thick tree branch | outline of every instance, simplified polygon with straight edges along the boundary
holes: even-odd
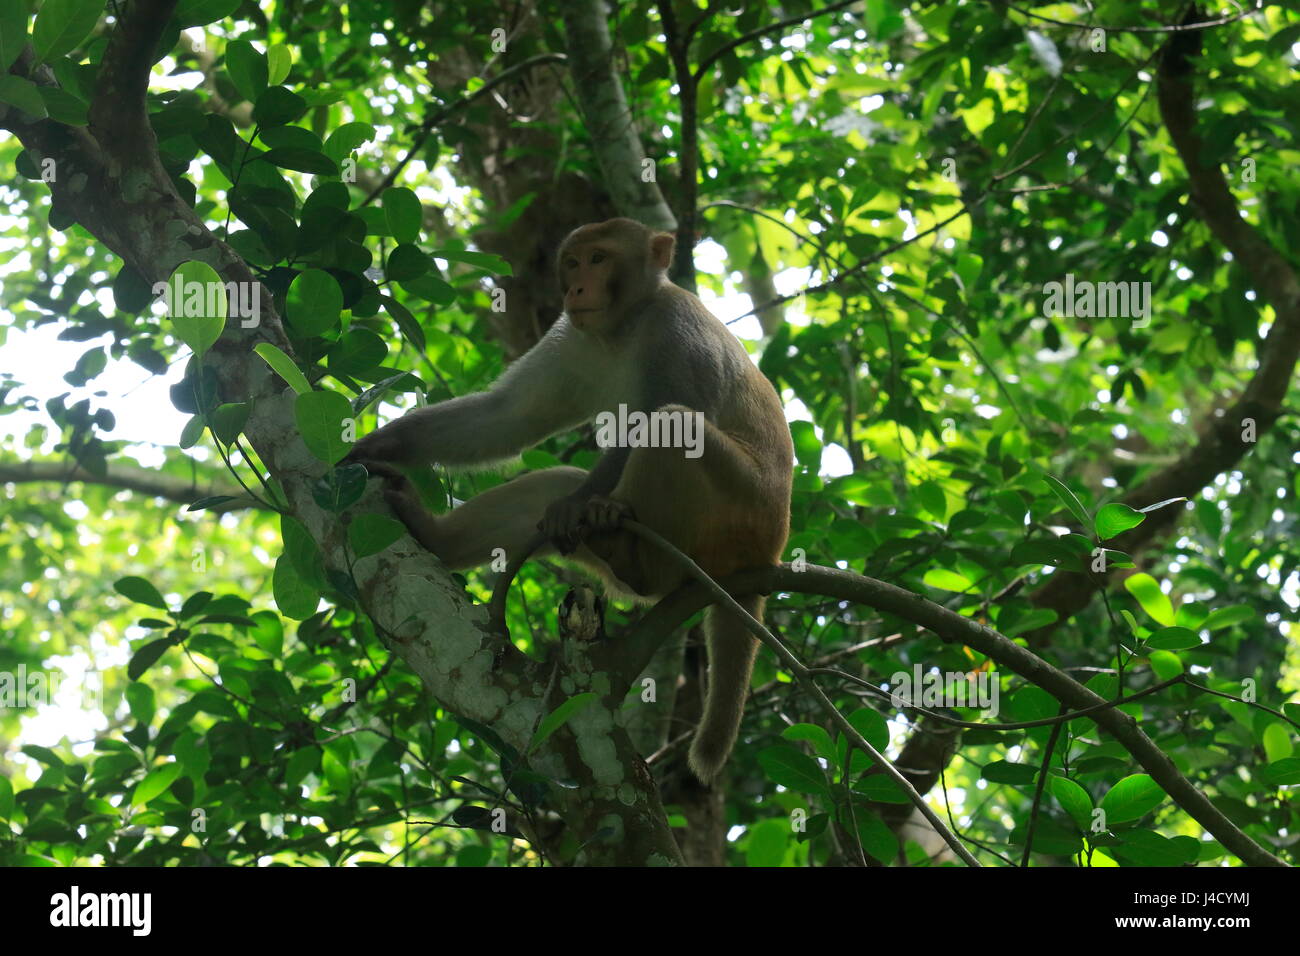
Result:
[[[675,230],[676,222],[655,181],[643,180],[644,149],[618,74],[614,66],[614,53],[603,0],[560,0],[570,70],[593,150],[602,173],[603,182],[620,214],[633,218],[653,228]]]
[[[118,462],[109,462],[105,475],[96,475],[74,463],[63,461],[24,461],[20,462],[0,462],[0,483],[86,483],[130,491],[186,505],[201,498],[215,496],[230,496],[233,500],[209,507],[205,511],[219,514],[251,508],[265,508],[263,504],[248,496],[238,485],[231,483],[200,482]]]

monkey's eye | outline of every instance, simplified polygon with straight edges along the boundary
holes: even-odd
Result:
[[[563,266],[567,269],[571,269],[576,268],[579,264],[577,260],[571,257],[566,259]]]
[[[603,253],[596,252],[591,255],[591,265],[599,264],[604,261],[606,257]]]

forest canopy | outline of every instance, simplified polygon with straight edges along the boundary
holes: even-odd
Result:
[[[20,0],[0,10],[0,863],[11,865],[410,865],[1089,866],[1292,865],[1300,819],[1300,423],[1295,385],[1300,346],[1299,13],[1268,2],[780,2],[528,0],[517,5],[309,0]],[[565,634],[588,579],[554,557],[452,573],[414,539],[350,452],[353,441],[412,408],[484,391],[561,318],[555,253],[572,229],[619,216],[676,235],[669,275],[726,323],[783,403],[796,457],[783,564],[692,583],[648,608],[610,597],[596,641]],[[704,788],[685,765],[708,677],[698,615],[710,602],[766,593],[766,621],[739,740],[720,781]],[[557,434],[496,470],[420,469],[411,480],[439,514],[526,471],[599,460],[595,428]]]

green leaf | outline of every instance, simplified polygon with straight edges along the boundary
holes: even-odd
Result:
[[[1273,721],[1264,728],[1261,738],[1266,757],[1269,763],[1275,763],[1285,758],[1292,756],[1293,748],[1291,733],[1288,726],[1278,721]]]
[[[310,393],[312,389],[306,377],[289,356],[273,344],[267,343],[260,343],[252,350],[257,354],[299,395]]]
[[[181,28],[203,25],[231,17],[238,8],[242,0],[179,0],[174,16]]]
[[[27,41],[27,24],[30,14],[24,2],[7,2],[0,5],[0,74],[4,74],[12,63],[17,59]]]
[[[113,586],[115,591],[134,602],[143,604],[164,610],[170,610],[167,603],[159,591],[149,582],[145,579],[137,576],[127,576],[116,581]]]
[[[1199,849],[1199,842],[1193,839],[1190,847],[1183,843],[1148,830],[1132,830],[1123,833],[1113,852],[1121,860],[1132,865],[1148,867],[1178,867],[1195,859]]]
[[[805,723],[799,723],[785,728],[781,735],[784,739],[792,741],[805,741],[812,744],[817,754],[835,764],[837,757],[835,747],[828,732],[822,727],[815,724]]]
[[[369,475],[363,465],[357,462],[348,465],[334,468],[312,485],[313,500],[321,507],[335,513],[341,512],[359,500],[364,492]]]
[[[418,239],[423,220],[422,208],[419,199],[413,191],[404,187],[390,187],[384,191],[381,197],[382,206],[390,231],[398,243],[415,243]]]
[[[1015,616],[1004,625],[1001,616],[998,620],[998,628],[1005,637],[1014,637],[1032,630],[1054,623],[1058,618],[1058,612],[1048,608],[1037,608]]]
[[[299,575],[287,554],[282,554],[276,562],[272,580],[273,597],[278,608],[285,617],[301,621],[311,616],[316,612],[320,596],[319,591]]]
[[[746,867],[779,867],[784,860],[792,835],[791,827],[784,819],[770,818],[758,821],[749,827],[744,846]]]
[[[413,374],[406,372],[401,372],[379,381],[351,400],[354,417],[360,416],[368,407],[388,391],[400,385],[399,391],[416,391],[422,389],[422,383]]]
[[[512,276],[513,272],[510,263],[501,257],[486,253],[464,250],[438,249],[431,254],[436,258],[451,262],[459,262],[475,266],[496,275],[503,276]]]
[[[815,431],[813,424],[805,421],[792,421],[790,425],[797,461],[810,471],[815,473],[819,469],[823,446]]]
[[[356,557],[361,558],[376,554],[386,549],[407,533],[406,527],[400,522],[385,515],[375,514],[364,514],[357,517],[348,527],[348,539]]]
[[[133,654],[128,664],[127,672],[130,680],[136,681],[161,657],[164,652],[177,643],[172,637],[156,639],[143,646]]]
[[[262,650],[272,657],[279,657],[283,651],[284,626],[279,616],[269,611],[257,611],[250,616],[255,625],[250,633],[254,640]]]
[[[1092,526],[1092,521],[1087,511],[1079,500],[1065,484],[1053,476],[1045,473],[1043,478],[1079,522],[1084,529]]]
[[[176,762],[171,762],[151,772],[137,784],[131,798],[131,805],[136,806],[145,805],[165,792],[181,774],[182,766]]]
[[[270,86],[258,96],[253,112],[253,119],[263,127],[286,125],[301,116],[307,110],[307,103],[303,98],[281,86]]]
[[[327,363],[331,371],[337,374],[352,375],[370,371],[383,363],[388,354],[388,346],[378,334],[367,328],[353,328],[346,332],[327,354]]]
[[[266,55],[268,70],[268,84],[278,85],[286,79],[292,66],[292,57],[289,48],[283,44],[276,43],[268,47]]]
[[[1087,832],[1091,824],[1092,801],[1087,791],[1073,780],[1052,774],[1048,776],[1047,788],[1058,801],[1081,830]]]
[[[541,721],[527,749],[531,753],[577,713],[598,698],[597,693],[585,692],[569,698],[561,704]]]
[[[183,449],[191,448],[201,439],[206,426],[203,416],[195,415],[186,423],[178,440],[178,446]]]
[[[69,52],[78,47],[94,29],[104,8],[101,0],[46,0],[38,12],[33,26],[31,43],[37,63],[45,62]],[[21,2],[21,0],[7,0],[7,2]]]
[[[1255,618],[1256,612],[1252,607],[1245,605],[1231,605],[1213,611],[1206,617],[1201,626],[1211,631],[1223,629]]]
[[[281,533],[284,544],[284,552],[290,559],[296,572],[304,581],[317,588],[324,587],[326,578],[322,554],[317,543],[306,527],[299,519],[287,514],[281,516]]]
[[[40,745],[26,744],[21,749],[24,754],[50,767],[62,768],[66,766],[63,760],[51,749]]]
[[[394,319],[402,335],[420,352],[426,351],[427,343],[424,331],[411,311],[403,305],[390,297],[384,295],[381,300],[386,312]]]
[[[1041,565],[1053,567],[1077,567],[1078,561],[1077,556],[1059,539],[1034,539],[1019,542],[1012,548],[1010,559],[1012,566],[1017,567],[1028,565]]]
[[[343,306],[343,294],[338,282],[327,272],[317,269],[308,269],[296,277],[291,284],[287,295],[286,318],[292,330],[299,336],[308,337],[319,335],[337,326]]]
[[[947,500],[942,486],[934,481],[926,481],[917,488],[917,497],[923,509],[940,522],[945,520],[947,513]]]
[[[341,126],[327,137],[323,146],[323,153],[335,162],[340,164],[356,149],[364,143],[375,138],[374,126],[363,122],[350,122]]]
[[[7,820],[11,819],[15,803],[12,785],[6,776],[0,774],[0,819]]]
[[[220,444],[227,446],[233,444],[245,426],[252,407],[246,402],[223,404],[213,411],[210,418],[210,426],[214,436]]]
[[[243,98],[254,103],[268,85],[268,66],[266,57],[258,51],[247,40],[237,39],[228,42],[225,50],[226,68],[232,82]]]
[[[909,803],[910,799],[901,789],[894,779],[882,773],[875,773],[864,776],[852,786],[853,791],[861,794],[872,802],[903,804]]]
[[[856,823],[859,838],[865,851],[880,862],[890,862],[897,856],[899,849],[897,837],[877,814],[865,808],[856,807],[851,818],[847,813],[841,815],[841,822],[845,824]]]
[[[391,281],[406,282],[418,278],[428,272],[432,267],[432,259],[416,245],[404,244],[396,247],[389,256],[385,266],[385,274]]]
[[[313,391],[298,396],[295,402],[295,420],[305,443],[314,456],[327,464],[335,464],[346,456],[352,445],[343,438],[344,420],[352,417],[351,403],[343,396],[333,391]]]
[[[888,746],[890,738],[888,723],[882,714],[870,707],[861,707],[849,714],[847,718],[851,726],[873,747],[878,751],[883,752]]]
[[[789,746],[779,745],[766,748],[758,753],[757,758],[768,778],[777,784],[798,792],[818,794],[829,796],[830,790],[823,771],[814,759]]]
[[[1099,540],[1108,540],[1142,523],[1146,519],[1144,515],[1121,503],[1112,503],[1104,506],[1098,513],[1094,526],[1094,530]]]
[[[182,766],[184,774],[195,781],[201,781],[211,763],[211,755],[207,747],[201,743],[198,734],[193,731],[186,731],[178,737],[172,748],[172,753]]]
[[[143,725],[149,725],[155,713],[155,698],[154,691],[149,685],[137,682],[133,682],[127,685],[124,691],[130,712],[137,722]]]
[[[190,259],[176,268],[168,280],[165,295],[168,311],[178,338],[187,345],[200,357],[217,341],[225,327],[227,312],[226,288],[214,269],[206,263]]]
[[[973,290],[975,286],[983,267],[983,261],[981,257],[975,254],[963,253],[956,257],[956,271],[966,289]]]
[[[1170,597],[1162,592],[1158,582],[1148,574],[1139,573],[1125,579],[1124,586],[1137,600],[1149,616],[1165,627],[1173,626],[1175,622],[1175,615]]]
[[[1134,774],[1124,778],[1115,784],[1102,799],[1101,807],[1105,813],[1107,827],[1134,821],[1141,818],[1161,804],[1166,798],[1165,791],[1147,774]]]
[[[963,592],[969,590],[972,586],[972,582],[959,573],[942,568],[932,568],[923,575],[923,583],[929,586],[955,592]]]
[[[299,147],[275,147],[256,157],[278,167],[315,175],[335,176],[339,173],[338,165],[323,153]]]
[[[1184,627],[1174,626],[1162,628],[1153,633],[1144,644],[1149,648],[1171,651],[1182,650],[1201,646],[1202,642],[1199,636],[1193,631]]]
[[[7,74],[0,76],[0,101],[16,107],[33,119],[44,119],[48,115],[45,103],[36,84],[22,77]]]
[[[236,496],[222,495],[207,496],[197,500],[188,505],[185,510],[188,512],[197,512],[216,507],[227,502],[236,500]]]
[[[990,763],[983,768],[982,777],[989,782],[1002,783],[1021,786],[1032,785],[1036,780],[1038,768],[1030,765],[999,760]]]
[[[1208,536],[1216,540],[1223,534],[1223,513],[1216,502],[1204,499],[1196,500],[1194,508],[1199,523]]]
[[[1150,650],[1148,657],[1149,664],[1159,681],[1169,680],[1185,671],[1181,659],[1176,655],[1168,651],[1160,650]]]
[[[1275,786],[1293,786],[1300,783],[1300,757],[1287,757],[1265,766],[1263,775]]]
[[[302,781],[309,773],[318,772],[320,764],[320,750],[314,746],[308,746],[295,751],[289,760],[285,773],[285,787],[290,788],[297,788]]]

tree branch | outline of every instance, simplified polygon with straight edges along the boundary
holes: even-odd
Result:
[[[129,491],[182,504],[188,504],[205,497],[230,496],[233,500],[212,506],[203,510],[218,514],[251,508],[266,508],[264,504],[248,496],[237,485],[212,482],[200,483],[196,481],[118,462],[110,462],[104,475],[93,474],[75,463],[61,461],[23,461],[19,462],[0,462],[0,483],[78,483],[93,484]]]
[[[1053,695],[1060,702],[1077,711],[1110,703],[1034,653],[988,627],[886,582],[831,568],[809,565],[801,572],[785,566],[742,572],[717,583],[730,594],[769,593],[779,591],[821,595],[861,604],[898,617],[935,633],[941,640],[970,647]],[[1144,733],[1134,718],[1113,707],[1102,707],[1087,718],[1111,734],[1178,805],[1218,841],[1248,865],[1282,866],[1286,864],[1239,829],[1179,771],[1171,759]],[[715,600],[710,590],[696,583],[676,590],[651,609],[613,648],[603,648],[602,653],[617,655],[622,662],[607,669],[623,675],[625,681],[611,692],[622,695],[656,646],[690,616]],[[601,658],[593,652],[593,660],[599,665]]]
[[[1201,438],[1172,464],[1147,477],[1119,500],[1136,509],[1176,497],[1192,499],[1219,475],[1231,469],[1248,454],[1253,444],[1242,439],[1247,421],[1254,422],[1256,438],[1270,429],[1283,412],[1286,395],[1300,359],[1300,280],[1290,261],[1275,249],[1243,216],[1219,165],[1201,161],[1204,143],[1196,128],[1193,58],[1200,52],[1201,33],[1179,33],[1168,40],[1157,71],[1157,99],[1164,124],[1187,171],[1190,196],[1202,219],[1274,309],[1276,318],[1257,353],[1258,367],[1237,402],[1210,415],[1201,428]],[[1061,622],[1085,607],[1095,593],[1078,574],[1058,574],[1031,596],[1036,606],[1055,609]],[[1149,514],[1143,523],[1115,539],[1111,546],[1134,556],[1174,526],[1184,509],[1166,508]],[[1029,634],[1031,642],[1051,628]],[[1187,17],[1200,15],[1193,5]]]

